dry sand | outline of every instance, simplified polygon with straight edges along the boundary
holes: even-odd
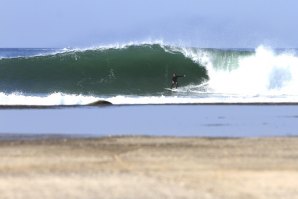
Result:
[[[265,199],[298,198],[298,138],[248,138],[236,139],[204,138],[122,137],[113,137],[109,138],[85,139],[53,138],[49,139],[0,141],[0,199],[121,199],[129,199],[190,198],[203,199],[207,198],[226,199],[240,198],[245,199],[260,198]]]

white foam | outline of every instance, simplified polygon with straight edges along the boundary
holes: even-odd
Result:
[[[194,104],[198,103],[202,104],[219,103],[296,103],[298,100],[298,95],[289,98],[282,96],[278,97],[266,96],[248,96],[250,95],[245,96],[231,95],[212,94],[204,97],[192,97],[170,96],[154,96],[150,97],[122,96],[118,96],[105,99],[105,100],[109,101],[113,104]]]
[[[188,48],[178,48],[174,49],[183,53],[186,57],[190,58],[195,62],[206,67],[209,76],[208,87],[210,92],[241,95],[245,96],[246,95],[294,95],[298,94],[297,84],[298,86],[298,57],[294,54],[292,52],[276,53],[272,49],[263,46],[259,46],[252,55],[246,56],[239,56],[235,66],[231,66],[227,68],[223,66],[216,66],[212,60],[215,55],[207,51]]]
[[[14,93],[10,94],[0,93],[0,105],[83,105],[88,104],[92,102],[94,102],[98,100],[98,98],[92,96],[74,95],[59,93],[55,93],[45,96],[32,96],[24,95],[20,93]]]
[[[120,95],[112,97],[103,97],[93,96],[77,95],[58,93],[54,93],[49,95],[43,96],[33,96],[23,95],[20,93],[14,93],[10,94],[0,93],[0,105],[44,105],[48,106],[57,105],[86,105],[99,100],[105,100],[117,105],[128,104],[192,104],[199,103],[203,104],[214,103],[291,103],[298,102],[298,95],[290,95],[292,96],[284,95],[256,95],[229,95],[221,93],[210,93],[202,91],[200,92],[198,91],[197,86],[186,86],[188,87],[179,88],[178,92],[174,92],[171,96],[126,96]],[[175,93],[185,93],[188,95],[180,95]],[[200,89],[205,86],[204,84]]]

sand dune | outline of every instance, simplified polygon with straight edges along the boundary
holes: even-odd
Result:
[[[231,199],[235,198],[248,199],[254,198],[275,199],[286,198],[293,199],[298,198],[298,138],[245,138],[241,139],[197,138],[131,137],[113,137],[109,138],[87,139],[54,138],[44,139],[4,140],[0,141],[0,199],[29,199],[33,198],[52,199],[85,199],[99,198],[112,199],[131,199],[136,198],[140,199],[177,198],[210,198]]]

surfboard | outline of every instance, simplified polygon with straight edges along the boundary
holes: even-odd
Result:
[[[177,92],[178,90],[179,89],[173,88],[174,89],[169,88],[165,88],[165,90],[172,91],[173,92]]]

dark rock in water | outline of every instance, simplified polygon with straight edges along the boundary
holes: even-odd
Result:
[[[106,105],[112,105],[112,103],[108,101],[103,100],[99,100],[94,102],[93,102],[89,104],[86,105],[91,106]]]

